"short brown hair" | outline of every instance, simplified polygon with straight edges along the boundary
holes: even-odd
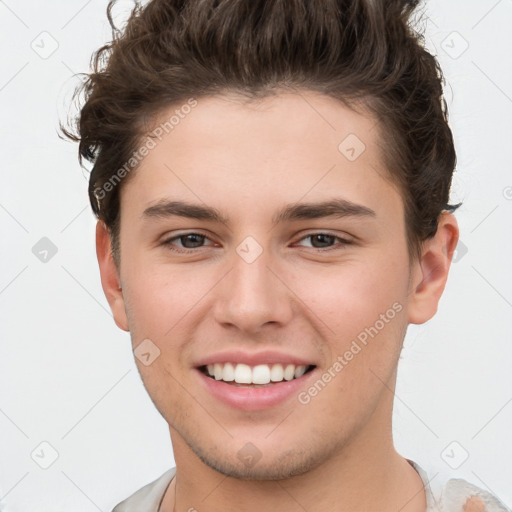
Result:
[[[456,157],[443,90],[444,77],[437,61],[424,47],[424,36],[411,28],[411,18],[420,1],[392,0],[151,0],[143,8],[137,2],[123,31],[116,29],[112,16],[113,0],[108,4],[107,15],[112,28],[113,39],[93,55],[93,70],[76,94],[85,93],[85,100],[73,130],[62,129],[66,136],[79,143],[79,157],[93,163],[88,192],[93,211],[107,226],[111,234],[114,259],[119,263],[120,186],[108,186],[115,172],[126,164],[151,125],[163,110],[188,99],[235,92],[251,100],[268,96],[279,90],[310,90],[336,98],[351,108],[362,104],[379,122],[384,163],[391,179],[397,184],[403,197],[410,254],[418,256],[422,241],[436,234],[439,215],[444,210],[452,211],[460,205],[448,205],[449,195]],[[98,190],[104,192],[100,202]]]

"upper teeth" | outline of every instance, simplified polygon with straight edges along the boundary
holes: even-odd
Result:
[[[283,380],[288,381],[301,376],[305,373],[307,366],[289,364],[284,366],[281,364],[275,364],[269,365],[265,364],[257,365],[252,367],[246,364],[218,363],[211,365],[207,365],[208,374],[218,380],[222,380],[228,382],[234,382],[242,384],[267,384],[271,382],[279,382]]]

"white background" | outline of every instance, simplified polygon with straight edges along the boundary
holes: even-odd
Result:
[[[65,115],[77,72],[88,71],[91,53],[111,37],[105,14],[106,0],[44,2],[0,0],[0,38],[2,53],[0,80],[0,125],[1,159],[0,220],[2,235],[0,286],[0,484],[1,510],[11,512],[110,511],[117,502],[174,465],[167,427],[148,398],[139,378],[131,353],[129,335],[116,328],[102,292],[94,249],[94,219],[88,204],[86,173],[78,167],[76,146],[57,137],[58,120]],[[421,464],[436,479],[455,474],[491,491],[512,508],[512,169],[512,0],[429,0],[425,20],[428,48],[437,54],[448,82],[446,90],[458,155],[452,201],[465,201],[457,214],[466,251],[460,248],[436,317],[424,326],[410,326],[401,360],[394,418],[394,437],[399,452]],[[57,254],[42,263],[31,250],[45,236],[57,247]],[[39,443],[49,442],[59,457],[48,469],[42,469],[30,456],[42,463],[51,463],[52,448]],[[444,461],[461,461],[466,451],[470,457],[455,471]],[[131,3],[122,2],[115,12],[124,12]]]

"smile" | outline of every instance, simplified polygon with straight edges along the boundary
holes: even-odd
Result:
[[[260,364],[253,366],[241,363],[235,363],[228,362],[204,365],[200,368],[202,372],[215,380],[242,386],[263,386],[286,381],[290,381],[301,377],[315,367],[314,365],[277,364]]]

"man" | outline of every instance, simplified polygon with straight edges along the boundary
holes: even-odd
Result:
[[[476,512],[508,510],[497,498],[463,480],[450,480],[440,494],[432,491],[426,471],[394,450],[391,420],[398,361],[408,323],[422,324],[435,315],[458,239],[458,227],[448,200],[455,155],[437,64],[407,24],[416,2],[328,1],[154,0],[134,11],[124,31],[97,53],[79,123],[80,155],[95,163],[88,190],[97,219],[97,252],[103,288],[118,326],[130,333],[139,370],[148,393],[169,426],[177,466],[117,506],[115,512],[251,511],[269,510],[421,512],[431,510]]]

